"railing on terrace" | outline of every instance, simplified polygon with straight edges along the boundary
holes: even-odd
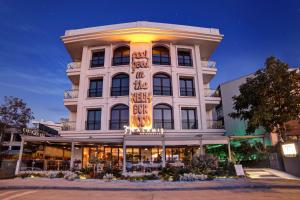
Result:
[[[64,99],[73,99],[78,98],[78,90],[66,90],[64,93]]]
[[[188,120],[182,120],[182,129],[198,129],[198,121],[194,119],[190,120],[192,119]]]
[[[207,120],[207,128],[210,129],[224,129],[224,126],[222,121],[220,120]]]
[[[207,97],[220,97],[220,94],[218,90],[211,89],[209,88],[205,88],[204,91],[204,96]]]
[[[202,61],[202,67],[211,68],[216,68],[216,62],[214,61]]]
[[[76,70],[80,68],[81,64],[81,62],[72,62],[68,64],[67,67],[67,72],[70,71]]]
[[[69,121],[67,122],[63,122],[62,125],[62,131],[74,131],[76,127],[76,121]]]
[[[124,126],[128,126],[129,124],[129,120],[110,120],[109,123],[110,130],[124,130]]]
[[[167,120],[163,119],[165,120],[155,120],[153,121],[154,125],[154,128],[158,128],[169,129],[174,129],[174,121],[172,120]]]

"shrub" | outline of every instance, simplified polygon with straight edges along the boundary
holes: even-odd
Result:
[[[55,177],[58,178],[63,178],[64,177],[64,173],[60,171],[60,172],[57,173]]]

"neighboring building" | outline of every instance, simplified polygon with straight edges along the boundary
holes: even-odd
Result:
[[[234,119],[229,116],[230,113],[234,112],[233,108],[234,104],[233,97],[240,94],[239,89],[240,85],[246,83],[246,79],[251,77],[254,74],[250,74],[230,81],[228,81],[219,85],[218,89],[218,93],[220,93],[221,99],[222,99],[220,104],[216,108],[217,119],[223,121],[224,127],[226,131],[225,134],[229,136],[235,135],[236,136],[241,136],[246,135],[246,132],[247,122],[243,120],[239,119]],[[262,129],[258,129],[254,132],[257,134],[264,134],[264,130]]]
[[[129,23],[73,30],[66,31],[62,39],[72,59],[67,69],[67,75],[71,82],[71,89],[64,93],[64,104],[69,111],[69,121],[63,124],[59,138],[49,139],[24,137],[24,140],[32,144],[42,142],[44,146],[44,151],[39,152],[39,159],[48,159],[71,162],[69,167],[87,167],[91,158],[95,157],[121,168],[125,172],[135,164],[146,162],[150,163],[154,166],[164,166],[168,162],[179,162],[183,160],[185,150],[204,153],[205,144],[228,144],[228,139],[224,135],[224,130],[218,121],[213,120],[212,115],[214,108],[219,104],[221,99],[208,85],[217,72],[214,62],[208,60],[223,37],[217,29],[147,22],[135,22]],[[45,145],[54,144],[57,151],[62,150],[59,155],[54,156],[45,150]],[[67,169],[69,165],[55,164],[59,169]],[[44,164],[41,169],[51,169]],[[32,155],[27,156],[31,159],[37,159]]]
[[[1,149],[2,151],[6,151],[10,154],[15,154],[19,152],[21,143],[21,136],[25,134],[25,135],[38,136],[42,136],[51,137],[58,136],[58,132],[61,130],[61,126],[59,123],[55,123],[51,121],[47,121],[39,120],[41,121],[35,120],[32,121],[33,127],[31,128],[25,129],[22,131],[20,131],[14,128],[8,128],[3,132],[5,133],[0,134],[0,142],[2,146]],[[0,152],[1,153],[6,153],[4,152]]]
[[[221,97],[221,103],[216,108],[216,119],[222,121],[224,125],[225,131],[225,135],[230,136],[244,136],[248,134],[246,134],[247,122],[243,120],[239,119],[234,119],[229,116],[230,113],[234,112],[233,108],[234,104],[233,97],[240,94],[239,88],[242,84],[246,83],[246,79],[254,76],[254,74],[251,74],[220,84],[217,90]],[[296,119],[287,123],[288,130],[287,135],[289,139],[294,140],[300,140],[300,125]],[[260,137],[263,139],[253,139],[255,140],[259,140],[269,144],[273,145],[277,144],[278,140],[278,135],[274,133],[269,134],[271,135],[264,137]],[[267,134],[263,128],[259,128],[255,130],[254,135],[261,136]],[[242,139],[242,137],[239,138]]]

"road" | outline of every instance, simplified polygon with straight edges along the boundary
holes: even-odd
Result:
[[[95,200],[134,200],[138,199],[147,200],[164,200],[162,199],[171,200],[186,200],[193,199],[202,200],[200,199],[211,200],[219,199],[226,200],[261,200],[259,199],[266,200],[300,200],[300,189],[265,189],[261,190],[255,189],[244,189],[242,190],[238,189],[236,190],[207,190],[175,191],[157,191],[153,192],[131,191],[116,191],[112,192],[108,191],[91,191],[69,190],[0,190],[0,199],[3,200]]]

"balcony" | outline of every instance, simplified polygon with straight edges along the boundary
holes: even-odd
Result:
[[[76,121],[67,121],[69,122],[64,122],[62,125],[62,131],[75,131],[76,127]]]
[[[74,85],[78,85],[79,83],[80,72],[81,62],[72,62],[67,65],[67,69],[66,71],[67,75],[71,81]]]
[[[129,124],[129,120],[110,120],[109,123],[110,130],[124,130],[124,126],[128,126]]]
[[[224,129],[224,126],[222,121],[220,120],[207,120],[207,129]]]
[[[101,121],[87,121],[85,122],[86,128],[85,126],[86,130],[100,130],[101,128]]]
[[[212,78],[216,75],[217,70],[216,66],[216,62],[214,61],[201,61],[201,63],[203,74],[203,78],[204,84],[206,84],[210,82]]]
[[[218,105],[219,105],[221,101],[221,97],[220,96],[219,90],[209,89],[211,88],[205,88],[204,91],[205,100],[206,106],[206,110],[210,110],[214,108]]]
[[[64,105],[72,112],[76,112],[77,110],[78,94],[78,90],[66,90],[64,93]]]
[[[182,120],[182,129],[198,129],[198,120],[194,120],[196,119],[192,120]]]
[[[159,119],[158,120],[154,120],[153,124],[154,128],[158,128],[169,129],[174,129],[174,122],[173,120]]]

